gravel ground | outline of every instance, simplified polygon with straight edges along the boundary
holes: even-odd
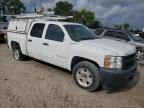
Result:
[[[12,55],[5,44],[0,44],[0,108],[144,108],[144,66],[139,66],[137,75],[134,81],[128,84],[127,85],[127,86],[120,90],[114,90],[108,91],[103,89],[103,90],[95,92],[90,93],[86,91],[79,88],[73,81],[71,73],[65,70],[36,60],[32,60],[22,61],[22,62],[14,60]]]

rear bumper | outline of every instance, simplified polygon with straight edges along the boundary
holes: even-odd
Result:
[[[103,84],[109,87],[116,88],[123,86],[126,82],[132,80],[136,73],[137,69],[137,63],[134,64],[134,65],[126,70],[111,69],[101,68],[100,67],[100,71],[101,79]]]

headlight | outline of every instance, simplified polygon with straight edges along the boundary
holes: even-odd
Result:
[[[120,69],[122,68],[122,57],[113,56],[107,55],[105,57],[104,63],[104,67],[107,68]]]

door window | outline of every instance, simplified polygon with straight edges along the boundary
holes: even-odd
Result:
[[[46,34],[45,39],[49,39],[50,40],[62,42],[64,39],[64,33],[61,28],[57,25],[53,24],[50,24],[48,27]]]
[[[117,38],[115,36],[115,32],[113,31],[107,31],[104,35],[104,36],[113,38]]]
[[[117,32],[115,35],[117,36],[117,38],[128,41],[130,41],[129,37],[125,34],[121,32]]]
[[[106,37],[117,38],[115,39],[120,39],[128,41],[130,40],[128,36],[121,32],[113,31],[107,31],[105,34]]]
[[[31,31],[30,35],[33,37],[42,38],[43,31],[45,26],[46,25],[41,23],[38,23],[34,24],[34,25]]]
[[[101,33],[105,30],[97,30],[95,31],[96,35],[101,35]]]

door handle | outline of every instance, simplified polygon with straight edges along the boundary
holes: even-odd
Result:
[[[32,42],[32,40],[30,39],[27,40],[30,42]]]
[[[48,46],[50,45],[47,43],[43,43],[43,45]]]

